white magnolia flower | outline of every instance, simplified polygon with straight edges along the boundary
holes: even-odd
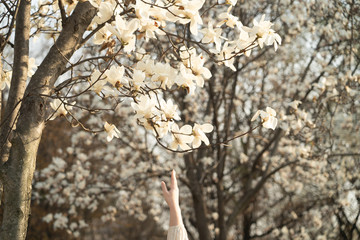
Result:
[[[99,7],[97,15],[94,19],[94,22],[98,23],[96,24],[101,24],[109,20],[113,15],[114,7],[112,3],[110,2],[101,2],[101,3]]]
[[[165,9],[157,7],[151,7],[149,11],[149,15],[156,20],[160,22],[162,27],[164,27],[166,26],[166,22],[168,19],[167,14],[168,16],[168,11]],[[156,4],[160,5],[164,2],[159,2]]]
[[[134,7],[135,11],[135,13],[138,19],[143,20],[147,20],[149,19],[149,15],[150,5],[145,3],[142,1],[136,1],[136,3]]]
[[[37,68],[37,66],[35,62],[35,58],[29,58],[28,63],[28,77],[31,77],[35,72]]]
[[[179,146],[182,150],[189,150],[190,148],[187,144],[187,143],[191,143],[193,141],[194,137],[192,134],[192,127],[189,125],[185,125],[179,129],[178,125],[175,122],[172,126],[172,138],[173,142],[170,144],[170,148],[174,150],[177,150]]]
[[[66,109],[64,103],[68,103],[64,100],[63,102],[59,99],[55,99],[54,101],[50,103],[51,108],[55,111],[55,114],[54,112],[49,120],[54,120],[56,117],[61,116],[66,116],[68,112],[68,111],[72,109],[72,106],[67,106]],[[74,102],[70,104],[72,105],[76,103]]]
[[[146,74],[146,75],[150,77],[151,76],[154,74],[155,64],[153,59],[151,59],[149,55],[145,55],[142,59],[141,61],[137,62],[136,67],[136,69],[144,71]]]
[[[54,224],[53,222],[54,229],[60,228],[58,229],[63,229],[67,228],[68,218],[61,213],[56,213],[54,216],[55,222],[54,220]]]
[[[289,103],[288,106],[292,107],[295,111],[296,110],[298,109],[298,105],[302,104],[302,102],[298,100],[294,100],[294,101]]]
[[[104,127],[105,130],[108,136],[107,137],[107,141],[110,142],[113,138],[114,137],[119,138],[120,136],[120,132],[116,127],[114,124],[110,124],[107,122],[105,122]]]
[[[157,7],[151,8],[149,4],[147,4],[142,1],[136,1],[136,3],[134,7],[135,9],[135,13],[137,17],[140,21],[139,22],[139,32],[143,32],[147,41],[150,38],[156,38],[155,33],[155,32],[160,35],[165,35],[165,33],[160,30],[159,27],[162,23],[158,21],[151,18],[150,17],[150,13],[154,13],[155,14],[159,12],[155,10],[158,9]]]
[[[138,100],[137,103],[133,102],[131,104],[132,107],[136,112],[135,118],[143,118],[148,119],[154,116],[155,107],[156,103],[156,98],[157,97],[153,96],[151,98],[146,95],[142,95]]]
[[[95,33],[93,40],[93,43],[99,45],[105,42],[106,41],[108,41],[112,34],[108,29],[108,25],[105,26]]]
[[[278,120],[277,119],[275,116],[276,116],[276,114],[275,110],[269,107],[267,107],[266,110],[266,112],[262,110],[258,110],[252,118],[251,121],[254,121],[260,115],[262,122],[263,127],[268,128],[270,128],[274,130],[276,128]]]
[[[226,4],[232,4],[230,5],[235,6],[237,2],[237,0],[226,0]]]
[[[190,95],[194,94],[196,87],[196,85],[194,81],[197,79],[190,69],[186,68],[185,66],[181,64],[180,67],[180,73],[175,80],[176,84],[181,87],[185,88]]]
[[[205,58],[204,58],[201,53],[200,55],[196,55],[196,51],[195,48],[191,48],[187,49],[184,45],[180,49],[180,56],[182,60],[182,61],[186,67],[191,69],[192,72],[195,77],[196,84],[201,87],[203,87],[204,83],[204,78],[209,79],[212,75],[209,69],[203,66],[205,62]]]
[[[198,125],[200,124],[195,124],[193,130],[194,139],[192,144],[193,148],[197,148],[201,145],[201,141],[202,141],[207,145],[209,145],[210,144],[208,139],[205,133],[209,133],[213,131],[213,126],[210,124],[206,124]]]
[[[199,87],[203,87],[204,83],[204,78],[207,79],[211,78],[212,75],[209,69],[203,66],[205,62],[204,56],[200,55],[193,58],[192,57],[191,65],[191,69],[193,73],[196,77],[196,83]]]
[[[88,0],[94,7],[98,8],[101,1],[102,0]]]
[[[170,126],[170,122],[164,121],[160,121],[162,120],[158,118],[154,118],[157,120],[155,120],[156,124],[153,124],[149,127],[151,128],[147,128],[146,124],[144,124],[145,128],[148,129],[150,129],[154,131],[154,134],[155,136],[157,132],[157,137],[162,138],[169,132]]]
[[[158,62],[153,67],[153,74],[151,78],[151,81],[157,82],[161,82],[161,88],[166,89],[166,87],[169,88],[174,84],[174,76],[176,76],[176,70],[169,65],[171,64],[167,63],[165,64]]]
[[[257,38],[254,36],[249,36],[249,34],[241,28],[240,27],[240,32],[238,40],[235,42],[238,49],[239,48],[241,50],[248,48],[254,41]],[[250,56],[251,52],[251,50],[247,50],[244,54],[248,57]]]
[[[199,34],[198,33],[198,24],[203,24],[202,19],[199,13],[199,11],[202,7],[205,2],[205,0],[195,0],[191,1],[182,1],[178,5],[174,6],[170,9],[174,15],[179,16],[182,18],[175,17],[171,15],[168,15],[170,21],[178,21],[182,24],[186,24],[190,22],[190,32],[195,35]]]
[[[281,37],[277,34],[275,32],[271,27],[274,24],[269,21],[265,21],[265,15],[263,15],[258,23],[256,19],[253,20],[254,26],[250,28],[244,26],[243,29],[248,32],[249,32],[251,36],[256,36],[257,38],[257,42],[261,48],[263,47],[264,43],[267,45],[272,45],[273,43],[276,51],[279,43],[280,46],[281,42]]]
[[[216,47],[217,50],[220,51],[221,45],[221,35],[222,29],[220,28],[213,28],[213,24],[210,22],[208,26],[208,28],[205,28],[199,31],[204,34],[204,37],[202,38],[202,42],[206,44],[211,43],[215,43]]]
[[[133,73],[133,75],[131,81],[132,82],[135,89],[138,90],[144,85],[144,81],[146,76],[144,72],[140,70],[135,69]]]
[[[79,227],[80,229],[88,227],[88,224],[83,220],[79,220]]]
[[[220,64],[222,63],[226,66],[230,68],[231,70],[236,71],[236,69],[234,65],[235,58],[233,57],[234,53],[235,47],[231,45],[229,45],[229,42],[225,42],[221,51],[222,52],[216,52],[216,51],[213,53],[217,54],[217,58],[220,62],[221,60]]]
[[[180,57],[184,65],[189,66],[191,65],[191,58],[192,56],[196,56],[196,49],[193,47],[187,48],[186,46],[182,46],[180,49],[179,54],[180,52]]]
[[[128,22],[125,20],[119,15],[116,16],[115,24],[115,28],[113,25],[107,24],[106,25],[106,26],[109,30],[111,32],[119,39],[124,46],[124,51],[126,52],[130,52],[134,50],[135,48],[136,37],[134,33],[139,27],[139,19],[133,19]]]
[[[115,66],[113,65],[110,69],[105,72],[106,78],[107,76],[106,80],[115,87],[118,88],[122,87],[121,81],[123,77],[125,71],[124,66]]]
[[[160,104],[161,102],[161,109],[163,112],[165,116],[166,120],[172,120],[172,119],[176,120],[180,120],[180,117],[176,111],[177,111],[178,106],[173,104],[172,100],[170,98],[166,103],[164,99],[161,99]]]
[[[222,13],[219,15],[219,19],[225,19],[223,20],[217,24],[217,27],[221,27],[225,22],[227,26],[233,28],[236,26],[240,27],[242,24],[239,20],[238,22],[238,17],[233,16],[235,15],[230,14],[230,12],[232,8],[232,6],[230,6],[227,11],[228,12]]]
[[[48,214],[41,219],[47,223],[51,222],[53,219],[53,215],[54,214],[50,213]]]
[[[10,84],[12,75],[12,71],[10,71],[6,72],[0,73],[0,91],[2,91],[7,85],[8,87],[9,88],[10,88]]]

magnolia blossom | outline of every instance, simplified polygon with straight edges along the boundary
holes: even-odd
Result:
[[[226,4],[232,4],[230,5],[235,6],[237,2],[237,0],[226,0]]]
[[[205,58],[204,58],[201,53],[200,55],[196,55],[196,50],[193,48],[188,49],[184,46],[180,48],[180,55],[184,64],[186,67],[191,69],[193,74],[195,77],[196,83],[199,87],[203,87],[204,83],[204,78],[209,79],[212,75],[209,69],[203,66],[205,62]]]
[[[102,0],[88,0],[94,7],[98,8],[101,1]]]
[[[53,227],[54,225],[54,229],[60,228],[58,229],[66,228],[66,226],[67,228],[68,218],[61,213],[56,213],[54,216],[55,221],[54,222]]]
[[[175,122],[172,126],[172,143],[170,144],[170,148],[174,150],[177,150],[179,146],[182,150],[189,150],[190,148],[187,144],[187,143],[191,143],[193,141],[194,137],[192,134],[192,127],[189,125],[185,125],[179,129],[178,125]]]
[[[35,58],[29,58],[28,63],[28,77],[31,77],[35,72],[37,68],[37,66],[35,62]]]
[[[185,24],[190,23],[190,31],[192,34],[197,35],[198,33],[198,24],[203,24],[202,19],[200,15],[199,16],[199,11],[202,7],[205,2],[205,0],[194,0],[192,1],[181,1],[180,5],[174,6],[170,8],[171,12],[173,12],[176,16],[180,16],[180,18],[170,15],[169,16],[169,20],[172,21],[178,21],[182,24]]]
[[[113,138],[114,137],[119,138],[120,136],[120,132],[116,127],[114,124],[110,124],[107,122],[105,122],[104,127],[105,130],[108,136],[107,137],[107,141],[110,142]]]
[[[299,109],[298,108],[298,105],[302,104],[302,102],[298,100],[295,100],[291,102],[287,105],[293,108],[295,110]]]
[[[217,24],[217,27],[219,27],[223,25],[225,22],[228,27],[233,28],[236,26],[242,26],[241,22],[239,20],[238,22],[238,17],[233,16],[235,15],[230,14],[230,12],[232,8],[232,6],[230,6],[227,11],[228,12],[222,13],[219,15],[219,19],[225,19],[223,20]]]
[[[233,56],[234,50],[234,46],[230,45],[229,46],[229,42],[225,42],[221,51],[221,52],[212,51],[217,54],[217,59],[222,62],[218,63],[220,64],[224,63],[223,64],[231,69],[231,70],[236,71],[236,69],[234,65],[235,58]]]
[[[150,5],[145,3],[142,1],[136,1],[136,3],[134,7],[135,9],[135,13],[138,19],[143,20],[148,20],[149,18]]]
[[[178,106],[173,104],[172,100],[170,98],[166,103],[164,99],[161,99],[160,104],[161,102],[161,110],[162,110],[164,114],[166,119],[164,120],[172,120],[172,119],[176,120],[180,120],[180,117],[176,111],[177,111]]]
[[[198,125],[200,124],[195,124],[193,128],[193,133],[194,137],[193,144],[192,143],[193,148],[197,148],[201,145],[201,141],[202,141],[207,145],[209,145],[210,144],[208,139],[205,133],[209,133],[213,131],[213,126],[210,124],[206,124]]]
[[[98,9],[97,15],[94,19],[94,22],[98,23],[96,24],[101,24],[109,20],[113,15],[114,7],[112,3],[110,2],[101,2],[101,3]]]
[[[168,20],[168,11],[165,9],[157,7],[154,7],[149,9],[149,15],[156,20],[161,23],[161,26],[164,27],[166,26],[166,20]],[[162,2],[157,2],[158,5],[163,5],[165,4],[161,1]]]
[[[0,91],[2,91],[7,85],[9,89],[10,87],[10,80],[12,76],[12,71],[10,71],[6,72],[0,73]]]
[[[125,70],[123,66],[112,66],[110,69],[105,72],[106,78],[107,76],[106,80],[115,87],[118,88],[122,87],[121,81],[123,77]]]
[[[155,68],[155,64],[153,59],[151,59],[149,55],[147,55],[143,57],[141,61],[137,62],[136,67],[136,69],[141,70],[145,72],[147,76],[151,77],[154,73]]]
[[[73,108],[70,106],[69,105],[66,109],[64,103],[68,103],[65,101],[62,102],[60,99],[55,99],[54,101],[50,103],[51,108],[55,111],[52,115],[50,119],[48,120],[54,120],[56,117],[61,116],[66,116],[68,112],[68,110],[70,110]],[[70,104],[72,105],[76,103],[74,102]]]
[[[41,219],[47,223],[51,222],[53,219],[53,215],[54,214],[50,213],[48,214]]]
[[[190,95],[194,94],[196,87],[196,85],[194,81],[195,80],[197,79],[190,69],[186,68],[184,65],[180,65],[180,73],[175,80],[176,84],[181,87],[185,88]]]
[[[109,39],[112,33],[109,31],[107,26],[105,26],[95,33],[93,40],[94,45],[95,44],[99,44],[98,45],[103,43]]]
[[[279,43],[280,46],[281,42],[281,37],[277,34],[275,32],[271,27],[274,24],[269,21],[265,21],[265,15],[263,15],[258,23],[256,19],[253,20],[254,27],[250,28],[246,27],[242,27],[244,30],[250,33],[250,36],[256,36],[257,38],[257,43],[259,44],[260,48],[263,48],[264,43],[267,45],[272,45],[273,43],[276,51]]]
[[[136,118],[143,118],[148,119],[152,117],[153,117],[156,103],[156,97],[154,96],[150,97],[146,95],[142,95],[137,101],[137,103],[131,103],[132,108],[136,111]]]
[[[134,50],[135,48],[136,37],[134,33],[139,27],[139,19],[133,19],[128,22],[125,20],[119,15],[117,15],[115,21],[115,27],[112,25],[114,22],[110,25],[111,24],[106,24],[106,26],[109,30],[112,33],[121,41],[124,46],[124,51],[126,52],[130,52]]]
[[[135,69],[133,73],[132,79],[129,80],[132,82],[135,89],[137,90],[141,89],[139,88],[144,85],[144,81],[146,76],[144,72],[140,70]]]
[[[249,34],[241,28],[240,27],[240,32],[239,37],[235,43],[238,48],[242,50],[247,48],[255,41],[256,37],[254,36],[249,36]],[[248,57],[249,55],[250,57],[251,51],[252,50],[248,50],[243,53]]]
[[[209,69],[203,66],[205,62],[205,60],[202,55],[199,55],[199,56],[192,58],[191,64],[191,69],[193,73],[196,77],[196,82],[199,87],[203,87],[204,83],[204,78],[207,79],[209,79],[212,75]]]
[[[153,74],[151,78],[151,81],[157,82],[161,82],[161,88],[166,89],[166,87],[171,88],[171,87],[174,83],[174,75],[175,77],[177,73],[175,69],[171,67],[169,63],[164,64],[159,62],[154,65],[153,67]]]
[[[182,61],[185,66],[191,66],[191,56],[196,56],[196,49],[194,47],[188,48],[186,46],[182,46],[179,51],[180,55]]]
[[[204,34],[204,37],[202,38],[202,42],[207,44],[208,43],[215,43],[216,47],[217,50],[220,51],[221,45],[221,32],[222,32],[221,28],[213,28],[213,24],[210,22],[208,26],[208,28],[205,28],[199,31]]]
[[[268,128],[270,128],[274,130],[276,128],[278,120],[277,119],[275,116],[276,116],[276,114],[275,110],[269,107],[267,107],[266,110],[266,112],[262,110],[258,110],[252,118],[251,121],[253,121],[260,115],[262,122],[263,127]]]

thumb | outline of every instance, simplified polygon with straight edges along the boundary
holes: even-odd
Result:
[[[166,185],[164,181],[162,181],[161,184],[162,191],[164,195],[169,193],[168,192]]]

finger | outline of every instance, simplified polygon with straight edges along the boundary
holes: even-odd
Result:
[[[168,194],[168,191],[166,185],[164,181],[162,181],[161,184],[161,186],[163,194],[164,195]]]
[[[177,188],[177,183],[176,174],[175,170],[172,170],[171,177],[171,189]]]

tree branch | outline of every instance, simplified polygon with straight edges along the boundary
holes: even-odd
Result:
[[[62,26],[64,27],[66,23],[67,19],[65,9],[64,11],[64,7],[62,1],[63,0],[58,0],[58,5],[60,10],[62,22]]]

